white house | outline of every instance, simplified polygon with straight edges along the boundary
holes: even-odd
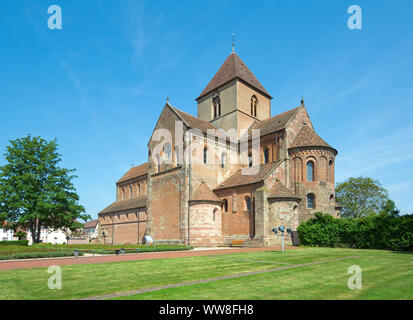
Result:
[[[67,244],[67,235],[63,230],[59,229],[53,230],[55,229],[41,227],[40,236],[40,240],[42,243],[59,244]],[[28,231],[27,236],[27,240],[29,241],[29,245],[33,244],[32,243],[32,236],[30,231]]]
[[[18,238],[16,237],[14,237],[14,231],[6,228],[6,223],[4,223],[3,226],[3,228],[0,228],[0,241],[7,241],[18,240]]]

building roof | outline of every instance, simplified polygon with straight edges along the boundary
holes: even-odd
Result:
[[[222,202],[213,192],[206,184],[205,182],[201,182],[201,183],[195,190],[192,195],[190,199],[190,201],[205,201],[218,202]]]
[[[197,99],[197,100],[202,97],[215,90],[225,84],[237,78],[242,80],[250,85],[255,88],[263,94],[271,98],[269,94],[259,81],[235,52],[233,52],[225,61],[218,71]]]
[[[300,198],[296,196],[294,192],[290,190],[282,183],[278,181],[273,185],[273,186],[269,192],[267,198],[283,198],[296,199],[300,199]]]
[[[120,200],[113,203],[109,206],[100,212],[100,214],[103,213],[110,213],[123,211],[140,208],[146,207],[147,200],[147,196],[141,196],[141,197],[124,200]]]
[[[215,129],[217,128],[207,121],[198,118],[180,110],[174,107],[172,107],[168,102],[168,104],[171,108],[183,121],[189,128],[201,130],[203,133],[207,133],[207,130],[210,129],[217,130]]]
[[[144,175],[148,173],[148,169],[149,165],[148,163],[145,163],[138,166],[133,167],[124,174],[117,182],[118,183],[124,182],[130,180]]]
[[[233,187],[251,184],[261,182],[279,165],[280,161],[279,162],[273,163],[263,164],[259,166],[259,170],[257,174],[251,175],[243,175],[241,170],[237,171],[226,180],[215,188],[214,190],[218,190]]]
[[[98,222],[98,220],[92,220],[90,221],[89,221],[84,224],[84,228],[95,228]]]
[[[324,147],[329,148],[334,150],[337,155],[337,151],[333,148],[320,137],[318,135],[313,129],[306,125],[304,125],[299,132],[293,142],[290,146],[289,149],[297,148],[302,147]]]
[[[270,118],[262,121],[256,122],[252,125],[249,131],[250,134],[252,129],[259,129],[260,131],[260,136],[262,136],[284,129],[287,125],[288,123],[295,115],[302,106],[299,106],[299,107],[292,109]]]

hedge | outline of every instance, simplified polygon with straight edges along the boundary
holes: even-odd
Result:
[[[28,246],[29,241],[27,240],[14,240],[12,241],[0,241],[0,246],[15,245]]]
[[[413,251],[413,215],[393,216],[372,216],[361,218],[345,218],[337,219],[328,214],[324,214],[317,212],[314,217],[303,223],[297,228],[301,244],[310,246],[331,247],[339,247],[373,249],[408,250]]]
[[[10,255],[0,255],[0,260],[5,260],[24,259],[47,258],[56,257],[60,257],[71,256],[75,255],[73,250],[71,251],[50,252],[37,252],[17,253]],[[83,253],[79,253],[80,256]]]
[[[194,247],[190,246],[181,246],[177,247],[138,247],[138,253],[156,252],[175,251],[191,250]],[[94,249],[90,249],[90,253],[92,251],[96,254],[115,254],[116,250],[120,250],[121,248],[117,249],[109,250]],[[135,253],[136,251],[132,249],[125,249],[125,253],[132,252],[130,253]],[[84,252],[89,249],[84,249],[83,253]],[[132,246],[128,246],[132,248],[134,247]]]

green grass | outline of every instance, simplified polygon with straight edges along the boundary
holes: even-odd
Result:
[[[203,284],[199,284],[125,297],[120,299],[285,299],[413,299],[413,254],[386,251],[319,248],[308,248],[288,251],[284,253],[273,251],[212,256],[121,262],[115,263],[67,266],[62,266],[63,290],[48,290],[47,281],[50,275],[45,268],[3,271],[0,274],[0,299],[71,299],[153,287],[157,286],[191,281],[250,271],[266,270],[282,266],[284,262],[292,265],[324,260],[332,260],[340,257],[359,256],[358,258],[296,268]],[[350,276],[347,272],[350,265],[359,265],[362,269],[362,290],[348,290],[347,283]]]

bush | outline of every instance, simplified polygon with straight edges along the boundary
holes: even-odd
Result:
[[[4,260],[25,259],[46,258],[58,257],[73,256],[75,252],[71,251],[61,251],[57,252],[28,252],[16,253],[9,255],[4,255],[0,256],[0,260]],[[79,253],[80,256],[83,253]]]
[[[15,240],[13,241],[0,241],[0,246],[15,245],[28,246],[29,241],[27,240]]]
[[[303,223],[298,227],[298,231],[301,243],[309,246],[334,247],[341,247],[371,249],[411,250],[413,250],[413,215],[393,216],[389,215],[381,216],[372,216],[361,218],[348,218],[336,219],[329,215],[318,212],[314,217]]]

